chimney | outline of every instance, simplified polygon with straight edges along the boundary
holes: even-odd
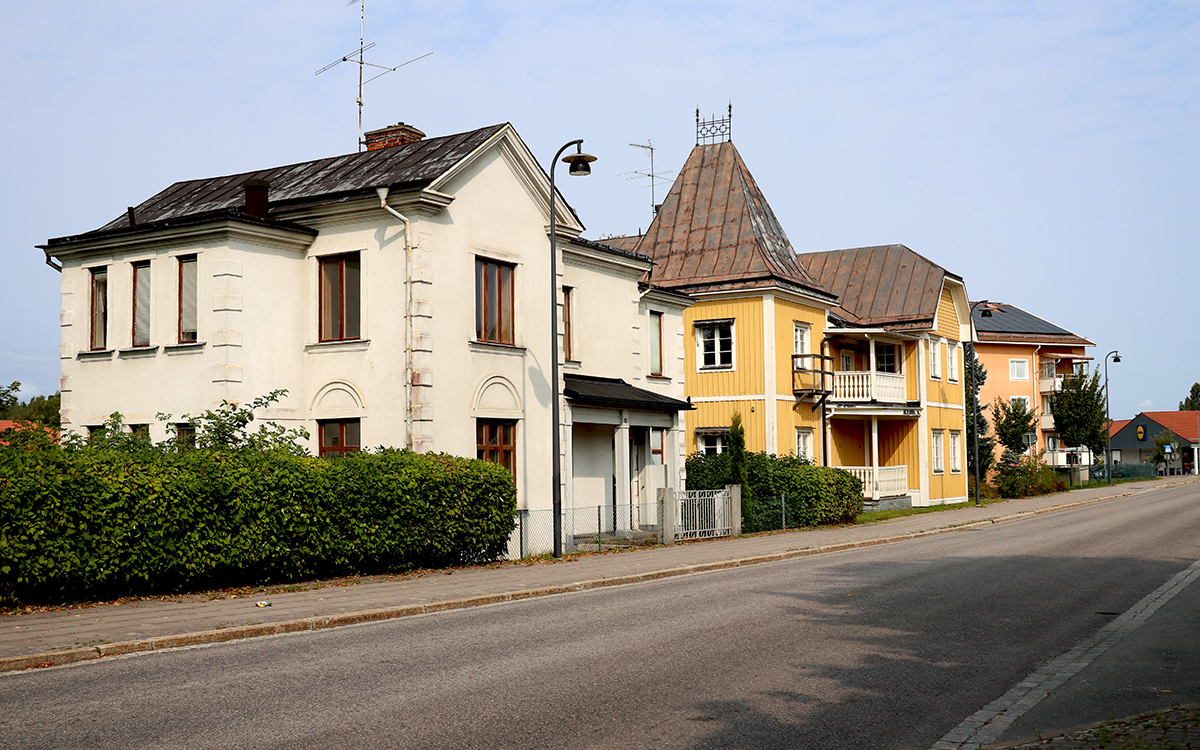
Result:
[[[250,178],[242,184],[245,190],[245,212],[247,216],[262,219],[269,218],[268,203],[270,183],[268,181],[256,178]]]
[[[421,140],[425,137],[425,133],[410,125],[401,122],[394,125],[364,133],[363,138],[368,151],[403,145]]]

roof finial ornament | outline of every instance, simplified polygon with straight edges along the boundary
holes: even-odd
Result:
[[[726,118],[717,118],[714,113],[711,119],[701,120],[699,107],[696,111],[696,145],[708,145],[731,141],[732,104],[730,100]]]

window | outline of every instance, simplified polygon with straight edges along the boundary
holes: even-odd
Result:
[[[563,338],[564,360],[573,360],[573,301],[574,289],[570,287],[563,287]]]
[[[940,356],[940,341],[937,339],[928,339],[928,345],[930,378],[937,379],[941,379]]]
[[[197,295],[198,266],[196,254],[178,257],[178,286],[179,294],[178,317],[178,343],[182,344],[198,342],[198,324]]]
[[[476,259],[476,298],[477,340],[495,343],[514,344],[513,319],[514,300],[513,285],[514,266],[483,259]]]
[[[1056,362],[1053,360],[1043,360],[1041,364],[1041,378],[1046,379],[1053,379],[1056,375]]]
[[[728,432],[712,432],[708,433],[698,433],[697,437],[698,451],[705,454],[719,454],[723,453],[726,447],[728,436]]]
[[[813,456],[812,445],[813,431],[808,428],[796,428],[796,442],[795,455],[798,457],[807,458],[811,460]]]
[[[138,441],[148,444],[150,443],[150,424],[130,424],[129,427],[131,435]]]
[[[1009,373],[1010,381],[1028,381],[1028,361],[1023,359],[1009,359]]]
[[[950,443],[949,449],[950,453],[950,469],[952,473],[961,473],[961,433],[958,431],[951,431],[949,435]]]
[[[477,458],[499,464],[505,468],[515,477],[515,433],[516,423],[512,421],[485,419],[478,419],[477,424]]]
[[[840,367],[841,371],[855,371],[854,356],[853,352],[845,351],[840,351]]]
[[[699,353],[700,369],[733,369],[733,320],[721,320],[719,321],[703,321],[695,323]]]
[[[1074,375],[1078,377],[1086,377],[1088,373],[1088,362],[1075,362],[1073,368]]]
[[[150,260],[132,263],[133,299],[133,308],[132,347],[145,347],[150,345],[150,313],[151,289]]]
[[[940,474],[944,473],[943,449],[943,430],[932,430],[931,448],[932,464],[932,469],[935,474]]]
[[[358,252],[345,255],[323,258],[319,262],[320,310],[320,341],[336,341],[356,339],[360,338],[360,258]]]
[[[898,346],[894,344],[881,343],[877,342],[874,344],[876,356],[876,372],[899,373],[899,367]]]
[[[809,337],[810,327],[806,324],[799,321],[793,321],[793,354],[809,354]]]
[[[1055,453],[1060,450],[1060,442],[1058,436],[1051,434],[1046,437],[1047,450],[1050,452]]]
[[[360,450],[361,442],[361,436],[360,422],[357,418],[345,420],[319,421],[318,426],[320,441],[319,455],[323,457],[330,456],[340,456]]]
[[[189,423],[179,423],[175,425],[175,438],[178,446],[195,447],[196,441],[196,430],[195,426]]]
[[[650,316],[650,327],[649,331],[650,347],[650,376],[663,376],[662,339],[663,313],[651,311]]]
[[[947,345],[947,375],[950,382],[958,382],[959,378],[958,363],[958,344],[950,341]]]
[[[659,428],[650,428],[650,465],[662,465],[664,454],[663,450],[664,436],[664,430]]]
[[[1023,410],[1028,411],[1029,409],[1029,402],[1027,397],[1021,396],[1010,397],[1010,405],[1015,408],[1019,405]]]
[[[90,312],[90,334],[89,347],[91,351],[103,350],[107,348],[107,324],[108,314],[107,291],[107,267],[91,269]]]

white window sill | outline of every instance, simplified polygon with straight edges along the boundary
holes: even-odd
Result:
[[[526,348],[518,345],[474,340],[468,340],[469,348],[473,351],[487,353],[524,356]]]
[[[78,352],[76,356],[81,360],[92,360],[111,359],[115,351],[111,349],[104,349],[102,350],[91,350]]]
[[[118,356],[122,358],[151,357],[156,356],[160,346],[141,346],[118,350]]]
[[[345,340],[321,342],[305,345],[305,351],[314,353],[323,352],[335,352],[364,351],[369,348],[370,343],[370,339],[352,339]]]
[[[164,350],[169,353],[176,352],[182,352],[193,351],[203,349],[206,345],[206,341],[197,341],[195,342],[186,342],[164,346]]]

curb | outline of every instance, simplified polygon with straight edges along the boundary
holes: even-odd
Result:
[[[891,536],[697,564],[634,574],[431,603],[404,606],[197,632],[115,643],[89,648],[0,658],[0,673],[58,666],[116,656],[289,633],[320,630],[452,610],[463,609],[588,590],[633,584],[717,570],[734,568],[876,546],[988,526],[1134,495],[1135,491],[1094,498],[967,523]]]

